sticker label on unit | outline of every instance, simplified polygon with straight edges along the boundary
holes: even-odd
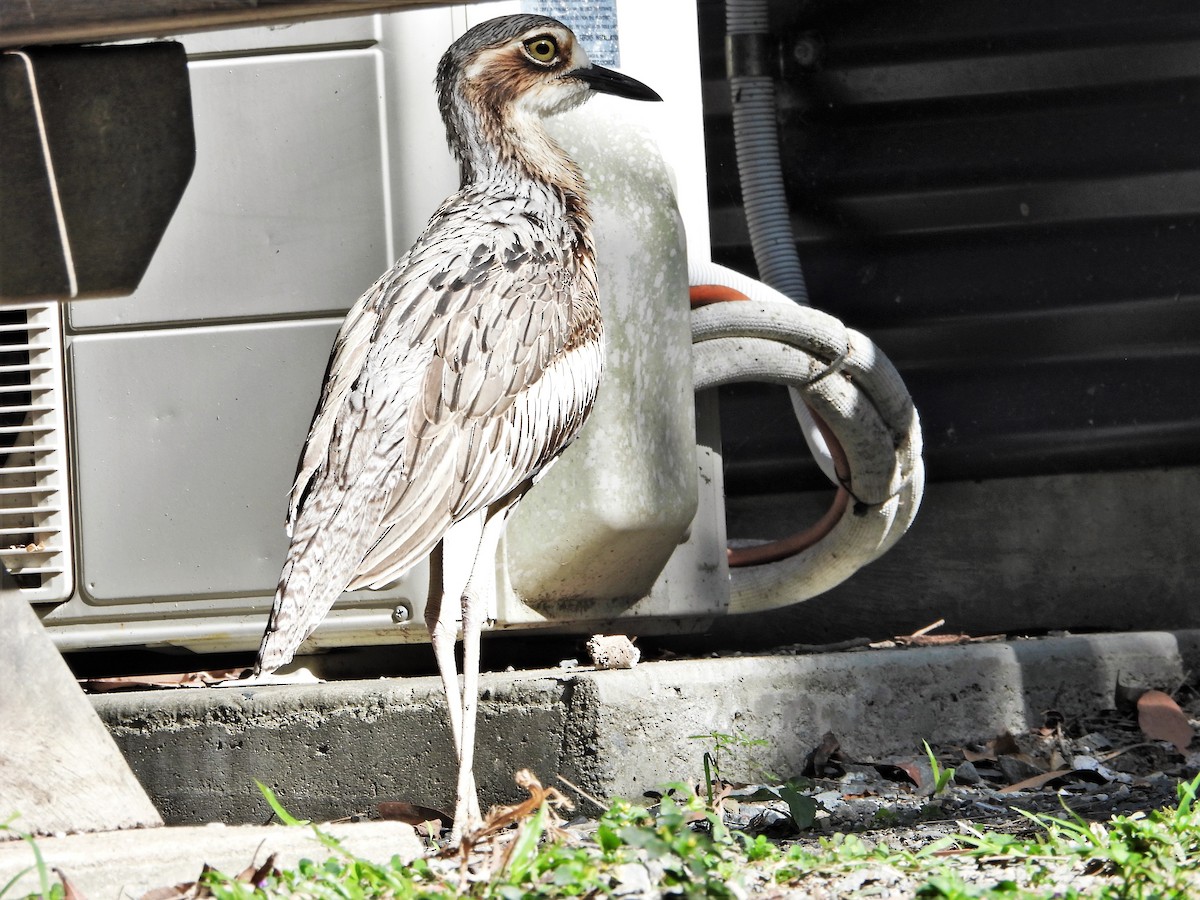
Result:
[[[619,67],[620,59],[615,0],[522,0],[522,10],[527,13],[549,16],[558,19],[572,29],[585,48],[591,61],[599,65]]]

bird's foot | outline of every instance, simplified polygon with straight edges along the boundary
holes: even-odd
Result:
[[[322,680],[306,668],[300,667],[284,673],[276,672],[253,674],[247,674],[215,682],[208,686],[223,688],[235,688],[257,686],[289,684],[320,684]]]
[[[480,810],[477,794],[473,786],[466,795],[460,794],[456,801],[453,822],[450,837],[450,845],[457,845],[480,831],[484,823]]]

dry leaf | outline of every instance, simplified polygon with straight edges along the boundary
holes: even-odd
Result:
[[[1006,731],[990,741],[988,745],[994,755],[1013,755],[1020,754],[1022,751],[1016,739],[1011,733]]]
[[[1062,769],[1036,775],[1005,787],[999,789],[1000,793],[1008,793],[1026,790],[1038,790],[1055,780],[1060,779],[1072,774],[1072,769]]]
[[[1036,790],[1055,782],[1068,780],[1081,781],[1097,784],[1112,784],[1112,779],[1096,769],[1088,768],[1075,768],[1071,769],[1061,769],[1037,775],[1012,785],[998,789],[1002,793],[1024,790]]]
[[[1185,714],[1170,696],[1161,691],[1151,690],[1144,693],[1137,699],[1138,720],[1139,726],[1145,736],[1153,740],[1162,740],[1173,744],[1179,753],[1185,753],[1193,738],[1193,732]]]
[[[1152,742],[1141,742],[1100,753],[1095,754],[1096,760],[1100,763],[1108,762],[1132,750],[1148,747],[1158,747]]]
[[[959,633],[957,634],[927,634],[907,636],[899,636],[893,639],[896,645],[913,647],[954,645],[990,642],[997,642],[1005,639],[1006,635],[998,634],[975,636]]]
[[[987,749],[981,751],[977,751],[967,747],[962,747],[962,754],[965,761],[972,763],[984,761],[995,761],[996,758],[993,752]]]
[[[832,732],[828,732],[823,735],[820,744],[807,756],[802,774],[811,777],[822,777],[827,766],[833,763],[836,768],[836,763],[841,758],[839,741]]]
[[[193,881],[165,887],[154,889],[142,895],[138,900],[198,900],[211,895],[206,888],[202,888],[197,881]]]
[[[62,869],[54,868],[53,871],[59,878],[63,889],[63,896],[64,900],[86,900],[85,896],[78,889],[68,877]]]
[[[893,639],[895,644],[909,647],[951,645],[967,643],[988,642],[1003,640],[1006,636],[1002,635],[971,636],[963,633],[947,634],[931,634],[931,632],[945,625],[945,619],[941,618],[936,621],[907,635],[897,636]]]
[[[904,760],[891,763],[883,763],[873,764],[876,771],[884,778],[890,781],[901,782],[907,781],[920,790],[922,786],[922,772],[918,762],[911,760]]]
[[[464,835],[462,847],[466,848],[510,825],[531,817],[544,802],[547,807],[547,830],[553,832],[563,821],[557,814],[556,810],[573,808],[573,803],[554,787],[543,787],[535,775],[528,770],[523,769],[514,774],[516,784],[530,794],[529,798],[511,806],[498,806],[489,811],[483,824],[469,835]]]
[[[196,883],[191,882],[168,887],[157,888],[144,893],[138,900],[185,900],[190,896],[189,891],[194,890]]]
[[[277,854],[272,853],[261,866],[256,866],[252,863],[235,878],[237,882],[258,886],[262,882],[269,876],[278,873],[274,866]]]
[[[385,820],[398,821],[414,826],[418,826],[428,822],[439,821],[444,824],[450,822],[452,817],[443,811],[437,809],[403,801],[384,801],[377,804],[377,810],[381,818]]]
[[[162,689],[188,687],[204,687],[239,678],[244,672],[248,671],[247,667],[180,673],[109,677],[88,679],[80,682],[84,690],[93,693],[99,693],[125,690]]]

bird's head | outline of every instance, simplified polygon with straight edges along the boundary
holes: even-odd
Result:
[[[499,136],[493,132],[531,117],[552,115],[576,107],[598,92],[636,100],[661,100],[660,96],[642,82],[610,69],[593,64],[571,30],[556,19],[535,15],[512,15],[492,19],[470,29],[450,46],[439,63],[437,77],[439,103],[452,148],[462,160],[481,136],[493,144]]]
[[[447,100],[446,94],[456,89],[473,99],[497,106],[513,104],[541,115],[549,115],[580,105],[594,91],[639,100],[662,100],[656,92],[644,84],[619,72],[592,64],[586,52],[570,29],[555,19],[534,15],[514,15],[495,18],[475,26],[451,45],[439,63],[437,83],[443,106]]]

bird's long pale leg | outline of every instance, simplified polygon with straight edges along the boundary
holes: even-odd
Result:
[[[496,557],[499,540],[512,505],[507,504],[498,508],[494,506],[488,510],[470,577],[462,595],[463,668],[462,709],[462,737],[455,817],[456,833],[460,822],[476,823],[481,819],[473,773],[474,753],[478,704],[481,631],[485,620],[495,606],[496,586]]]
[[[430,556],[429,588],[425,616],[433,650],[447,700],[447,707],[456,758],[461,766],[464,745],[463,724],[463,691],[460,685],[454,650],[458,630],[461,599],[465,592],[484,527],[484,511],[451,526],[451,528]],[[455,831],[459,830],[459,816],[455,815]],[[475,816],[478,820],[478,803],[474,800]],[[470,793],[474,795],[473,782]]]

